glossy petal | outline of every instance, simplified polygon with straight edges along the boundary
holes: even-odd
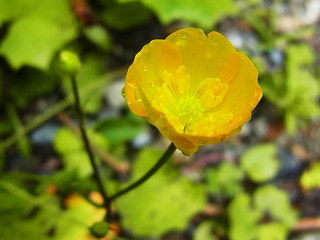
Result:
[[[147,121],[157,127],[161,133],[175,144],[178,149],[189,155],[197,151],[199,146],[221,142],[240,131],[245,122],[251,118],[251,112],[262,98],[262,93],[257,81],[258,73],[251,61],[243,54],[236,51],[232,44],[222,35],[216,32],[210,32],[207,38],[201,29],[185,28],[173,33],[164,40],[153,40],[137,54],[133,63],[130,67],[126,77],[125,90],[126,100],[131,111],[140,116],[145,117]]]

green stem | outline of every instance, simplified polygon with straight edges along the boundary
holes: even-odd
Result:
[[[24,136],[31,131],[49,119],[62,110],[71,105],[72,101],[71,97],[67,97],[67,98],[59,102],[52,106],[42,113],[33,118],[33,119],[24,126],[16,130],[14,134],[10,136],[2,142],[1,146],[4,151],[15,143],[20,140],[20,138]],[[104,75],[96,81],[90,83],[80,90],[82,96],[87,96],[97,90],[106,85],[112,79],[118,78],[124,74],[124,68],[115,71]]]
[[[15,130],[15,131],[19,131],[23,126],[18,114],[16,110],[12,104],[8,102],[7,107],[7,114],[9,119],[13,126]],[[26,157],[30,157],[31,155],[31,145],[28,138],[25,136],[21,136],[21,137],[18,142],[18,147],[20,151],[21,154]]]
[[[103,185],[102,179],[99,172],[97,164],[94,158],[93,152],[90,145],[90,142],[86,133],[85,124],[85,119],[84,114],[81,107],[77,84],[75,77],[71,78],[72,83],[72,87],[75,100],[75,104],[76,110],[78,114],[78,122],[82,138],[87,152],[92,166],[94,171],[94,175],[99,188],[101,194],[102,194],[104,201],[104,206],[107,212],[106,219],[109,223],[111,219],[111,202],[108,197],[107,193]]]
[[[112,201],[121,196],[136,188],[142,184],[147,180],[154,174],[164,165],[174,152],[176,149],[176,148],[173,143],[171,143],[167,150],[151,169],[144,175],[139,179],[124,189],[115,194],[109,198]]]

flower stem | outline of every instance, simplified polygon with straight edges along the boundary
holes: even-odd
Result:
[[[104,201],[104,206],[107,212],[106,219],[109,223],[111,219],[111,201],[108,197],[107,193],[103,185],[102,179],[99,172],[97,164],[94,158],[93,152],[90,145],[90,142],[86,133],[85,124],[85,119],[84,114],[81,107],[79,94],[76,80],[74,76],[72,77],[71,77],[73,93],[74,94],[76,111],[77,111],[78,115],[78,122],[82,138],[87,152],[92,166],[94,171],[94,175],[99,188],[101,194],[102,194]]]
[[[20,128],[16,130],[14,134],[10,135],[6,140],[0,140],[1,144],[0,144],[3,150],[4,151],[17,142],[28,133],[51,118],[60,111],[72,104],[72,98],[68,97],[53,105],[45,111],[41,113],[36,116],[30,121]],[[92,94],[113,79],[115,79],[123,75],[127,68],[126,66],[125,68],[121,68],[111,73],[107,73],[97,80],[90,83],[80,90],[83,96],[87,96],[90,94]]]
[[[169,147],[168,147],[166,151],[162,156],[150,170],[144,175],[139,179],[124,189],[115,194],[109,197],[110,201],[112,201],[121,196],[136,188],[142,184],[147,180],[154,174],[164,165],[174,152],[176,149],[176,148],[172,142]]]

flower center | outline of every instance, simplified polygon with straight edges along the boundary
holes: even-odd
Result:
[[[170,72],[164,71],[162,74],[163,83],[161,88],[153,101],[156,101],[158,106],[165,115],[169,122],[173,124],[178,132],[182,133],[191,134],[193,131],[195,126],[205,118],[208,111],[213,111],[215,107],[221,103],[229,87],[219,79],[210,77],[199,81],[192,79],[190,75],[185,73],[185,66],[181,66],[174,72]]]
[[[181,98],[176,99],[176,103],[174,108],[174,112],[180,121],[180,122],[184,127],[183,126],[183,130],[184,134],[187,131],[191,124],[200,120],[203,114],[203,107],[202,107],[200,99],[198,97],[191,95],[188,95],[184,96],[179,97]]]

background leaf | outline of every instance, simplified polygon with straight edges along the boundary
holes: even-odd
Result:
[[[188,221],[192,216],[203,208],[205,201],[204,190],[203,186],[199,184],[195,185],[187,178],[178,176],[176,171],[172,167],[169,160],[168,164],[164,167],[141,186],[128,194],[124,197],[120,198],[115,201],[116,207],[123,217],[123,221],[124,227],[131,230],[137,234],[142,235],[146,235],[159,236],[163,233],[175,229],[183,229],[186,225]],[[133,171],[133,178],[135,179],[141,176],[158,160],[162,152],[154,149],[144,149],[139,155],[136,160]]]
[[[209,193],[214,194],[222,194],[231,197],[242,191],[241,181],[244,177],[244,174],[240,168],[229,162],[225,161],[219,165],[217,169],[212,169],[212,168],[206,171],[206,178],[208,182],[207,188],[208,188]]]
[[[133,114],[129,113],[126,117],[114,117],[98,122],[95,127],[95,130],[99,132],[105,136],[111,143],[116,144],[130,140],[131,140],[147,129],[147,125],[144,119]]]
[[[149,7],[156,13],[160,20],[164,24],[168,24],[173,21],[178,19],[187,21],[188,22],[195,23],[207,28],[211,27],[218,20],[222,17],[226,15],[231,14],[235,12],[235,8],[232,0],[205,0],[201,1],[201,5],[197,0],[187,0],[189,1],[181,0],[139,0],[144,4]],[[136,1],[134,0],[117,0],[122,3]]]
[[[4,55],[13,68],[17,69],[24,65],[33,66],[44,70],[48,69],[51,61],[55,53],[60,49],[68,42],[75,38],[77,34],[77,28],[69,5],[69,1],[65,0],[50,0],[44,1],[32,0],[33,5],[31,11],[24,11],[27,9],[20,9],[25,6],[31,7],[24,1],[22,1],[23,5],[16,5],[20,10],[16,10],[16,12],[10,16],[6,16],[4,20],[9,19],[15,16],[19,16],[16,21],[13,22],[6,37],[2,42],[0,46],[0,54]],[[6,8],[3,10],[10,12],[11,8],[14,3],[10,4],[4,4]],[[17,15],[20,11],[24,13],[22,16]],[[12,0],[16,3],[17,0]]]
[[[17,240],[21,239],[32,240],[36,239],[47,240],[91,240],[88,228],[92,223],[102,218],[104,214],[104,210],[95,207],[78,195],[72,195],[67,198],[66,207],[65,211],[60,209],[59,202],[56,196],[46,194],[36,197],[25,192],[17,186],[9,185],[9,193],[2,190],[4,182],[0,183],[0,197],[3,201],[0,207],[0,211],[2,218],[0,218],[0,239],[6,239]],[[8,189],[7,182],[5,187]]]
[[[257,210],[263,214],[268,213],[277,221],[279,221],[284,224],[288,228],[293,226],[295,222],[297,217],[296,212],[292,208],[287,194],[283,191],[271,185],[267,185],[259,188],[254,195],[254,203]]]
[[[92,173],[92,168],[88,154],[85,149],[83,142],[80,136],[75,133],[70,129],[66,128],[60,128],[57,132],[54,141],[54,147],[57,152],[61,155],[64,166],[67,171],[75,171],[80,179],[81,178],[89,177]],[[96,145],[105,150],[107,150],[109,146],[109,143],[104,137],[97,133],[89,132],[88,136],[92,144]]]
[[[103,19],[107,25],[115,29],[122,30],[126,30],[130,28],[134,27],[145,22],[151,18],[152,14],[152,12],[147,8],[139,2],[134,1],[134,2],[123,3],[121,4],[116,4],[105,11]]]
[[[279,168],[280,164],[276,158],[276,145],[269,143],[271,144],[262,144],[255,146],[251,148],[241,156],[241,166],[246,172],[253,181],[257,182],[261,182],[269,180],[273,178],[277,172]]]
[[[303,188],[305,189],[320,188],[320,163],[318,162],[316,162],[309,167],[309,168],[304,171],[301,177],[300,182]]]
[[[243,193],[239,194],[233,199],[228,208],[228,213],[230,221],[231,227],[230,232],[229,230],[229,235],[232,240],[249,240],[254,239],[257,235],[257,230],[256,226],[258,219],[259,221],[260,216],[259,212],[256,211],[252,209],[251,210],[250,197],[248,194]]]

